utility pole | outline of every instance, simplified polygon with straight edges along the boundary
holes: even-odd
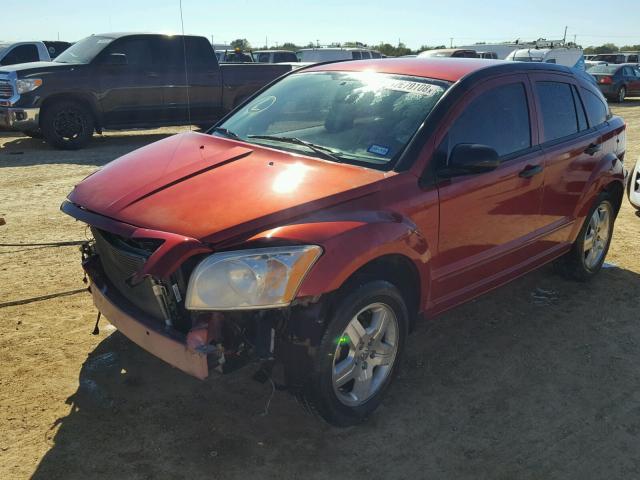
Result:
[[[320,47],[319,42],[319,38],[318,40],[317,38],[316,43],[317,48],[319,48]]]
[[[450,48],[453,48],[453,37],[450,37]]]
[[[577,45],[577,36],[578,35],[574,34],[574,42],[573,40],[574,45]]]
[[[563,40],[563,46],[566,42],[566,39],[568,26],[565,26],[565,28]]]

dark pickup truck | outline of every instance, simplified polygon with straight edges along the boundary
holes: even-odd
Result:
[[[21,131],[30,136],[43,136],[53,146],[64,149],[75,149],[83,147],[95,132],[101,133],[103,129],[151,128],[160,126],[192,124],[207,127],[263,86],[292,69],[292,65],[246,64],[218,64],[213,48],[206,38],[194,36],[174,36],[155,34],[101,34],[88,37],[76,43],[51,62],[36,62],[0,67],[0,128]]]

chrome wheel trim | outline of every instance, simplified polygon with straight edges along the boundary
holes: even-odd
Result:
[[[609,241],[610,233],[610,224],[612,216],[611,208],[610,204],[605,202],[600,204],[593,213],[591,217],[583,239],[583,249],[585,266],[589,269],[593,269],[601,261]]]
[[[341,403],[351,407],[362,405],[381,390],[392,371],[397,354],[400,332],[397,318],[395,313],[391,307],[382,303],[373,303],[360,310],[351,320],[340,337],[336,341],[337,346],[333,357],[332,376],[332,381],[334,392]]]

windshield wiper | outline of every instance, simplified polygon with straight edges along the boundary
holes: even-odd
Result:
[[[305,146],[319,155],[324,158],[339,163],[343,163],[343,159],[337,155],[335,151],[330,148],[319,145],[294,137],[285,137],[266,135],[248,135],[248,138],[262,139]]]
[[[226,128],[222,127],[217,127],[213,128],[214,132],[220,133],[227,137],[235,139],[240,139],[240,136],[238,135],[234,132]]]

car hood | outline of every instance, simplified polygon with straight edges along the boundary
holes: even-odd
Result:
[[[69,70],[80,65],[76,64],[71,64],[49,61],[44,61],[40,62],[33,62],[10,65],[0,67],[0,73],[5,73],[18,72],[22,75],[32,73],[36,73],[62,70]]]
[[[340,164],[259,146],[198,133],[186,133],[167,138],[130,153],[110,163],[78,184],[69,195],[69,200],[82,208],[134,226],[174,233],[213,243],[275,226],[309,212],[318,210],[377,190],[379,181],[393,174],[351,165]]]

